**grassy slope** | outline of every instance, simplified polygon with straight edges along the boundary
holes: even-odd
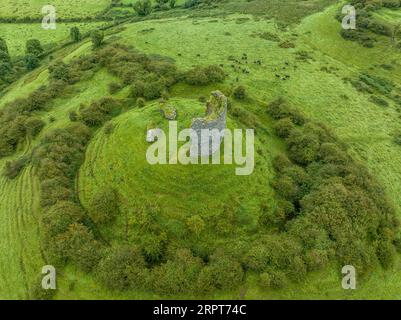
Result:
[[[374,13],[375,17],[376,17],[385,21],[393,24],[400,23],[401,19],[401,13],[400,11],[387,8],[382,8],[382,9]]]
[[[56,7],[58,17],[62,19],[76,17],[90,17],[106,8],[110,4],[111,0],[87,0],[83,1],[79,0],[70,0],[66,1],[60,0],[53,0],[50,4]],[[42,0],[2,0],[0,6],[0,18],[16,17],[21,18],[26,17],[39,18],[43,17],[41,11],[43,6],[48,5],[50,1]]]
[[[227,56],[234,54],[238,58],[246,51],[250,60],[259,59],[263,61],[262,67],[250,66],[251,74],[246,76],[231,73],[228,83],[234,83],[238,75],[241,82],[246,84],[253,95],[267,101],[280,94],[285,94],[293,101],[304,107],[309,116],[330,124],[340,136],[352,145],[356,155],[366,160],[370,167],[388,188],[390,196],[396,201],[400,192],[400,149],[390,142],[390,132],[400,126],[394,108],[382,109],[370,103],[367,98],[342,82],[341,78],[368,69],[371,65],[383,63],[383,52],[392,60],[400,57],[390,50],[383,51],[384,46],[368,50],[362,48],[351,42],[345,42],[338,35],[338,26],[330,10],[306,19],[296,31],[300,36],[297,46],[312,51],[317,62],[298,64],[298,69],[291,68],[295,62],[294,49],[279,49],[276,43],[252,37],[253,32],[274,31],[273,25],[263,20],[256,21],[252,19],[240,25],[234,16],[217,23],[204,19],[194,23],[190,20],[152,21],[131,25],[121,35],[125,40],[144,52],[164,54],[176,58],[179,66],[187,68],[196,63],[224,63],[226,70],[230,70]],[[23,212],[33,212],[31,207],[22,208],[20,203],[28,203],[28,192],[21,201],[17,198],[16,185],[30,186],[28,170],[10,185],[0,181],[1,195],[11,203],[0,207],[0,218],[9,222],[0,228],[2,243],[11,254],[0,257],[0,270],[17,270],[8,279],[0,278],[0,288],[9,288],[0,293],[0,297],[12,298],[21,297],[27,282],[20,280],[21,260],[27,265],[35,266],[39,261],[39,248],[33,244],[28,250],[16,249],[11,252],[5,239],[16,239],[15,248],[27,248],[28,238],[34,238],[31,224],[19,223],[18,229],[23,236],[16,240],[17,230],[13,229],[17,224],[15,217],[23,216]],[[401,273],[398,266],[395,270],[383,273],[379,271],[367,281],[361,282],[358,290],[352,293],[341,290],[339,277],[335,271],[314,275],[302,286],[295,286],[290,290],[265,293],[257,289],[256,280],[250,278],[247,298],[322,298],[322,291],[327,293],[325,297],[340,298],[394,298],[399,296],[397,284],[401,282]],[[119,296],[97,287],[89,276],[78,273],[69,267],[60,277],[58,298],[115,298]],[[74,101],[60,101],[55,110],[57,121],[51,125],[56,126],[66,123],[66,109],[76,107],[81,100],[88,101],[104,94],[107,80],[113,79],[108,75],[100,72],[91,82],[78,84],[83,90]],[[45,71],[30,81],[28,76],[16,85],[2,101],[20,95],[21,91],[29,91],[46,79]],[[151,294],[130,292],[119,297],[123,298],[151,298]],[[399,71],[389,74],[380,68],[374,70],[400,83]],[[337,75],[320,72],[320,67],[327,65],[338,67]],[[274,77],[277,72],[291,74],[291,80],[282,82]],[[214,297],[237,298],[237,293],[218,293]],[[137,32],[151,26],[156,30],[150,33]],[[350,99],[345,101],[339,96],[345,93]],[[284,61],[290,62],[290,68],[284,65]],[[176,94],[187,92],[185,88]],[[292,37],[288,34],[281,37]]]
[[[38,211],[39,187],[32,168],[28,167],[17,179],[10,181],[0,176],[0,246],[2,254],[0,256],[0,299],[9,299],[26,298],[30,283],[40,274],[42,266],[46,264],[43,260],[40,250],[39,239]],[[74,87],[75,98],[60,99],[54,102],[54,107],[46,114],[41,115],[48,124],[41,135],[34,141],[26,143],[15,157],[31,151],[45,132],[53,128],[65,126],[68,122],[68,110],[77,109],[80,103],[88,103],[94,99],[102,97],[107,90],[108,83],[114,78],[101,69],[92,79],[81,82]],[[26,76],[12,86],[11,90],[1,99],[0,108],[8,101],[25,96],[41,85],[47,83],[48,73],[43,67]],[[77,54],[85,53],[89,46],[84,44],[75,51],[70,52],[72,48],[64,50],[61,54],[67,60]],[[51,115],[57,120],[52,123],[47,122]],[[7,159],[0,159],[0,167],[1,169]]]

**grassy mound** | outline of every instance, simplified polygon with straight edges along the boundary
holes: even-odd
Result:
[[[150,144],[146,142],[146,131],[149,126],[161,128],[168,134],[168,121],[161,116],[159,102],[154,102],[143,109],[131,111],[113,120],[114,130],[110,135],[101,129],[88,148],[85,163],[80,172],[79,189],[82,202],[87,208],[94,195],[103,188],[111,187],[118,191],[122,198],[122,214],[115,225],[104,232],[115,240],[123,238],[127,219],[134,219],[142,203],[151,203],[161,208],[162,223],[165,228],[179,236],[184,230],[186,220],[196,215],[205,219],[206,224],[204,237],[216,238],[213,230],[213,222],[220,223],[224,221],[215,221],[215,215],[229,208],[237,212],[238,225],[233,233],[237,234],[242,230],[252,230],[256,225],[259,216],[260,204],[269,196],[265,184],[271,174],[263,156],[257,155],[255,160],[266,169],[259,168],[252,176],[235,176],[235,164],[229,165],[149,165],[146,159],[146,151]],[[168,102],[177,109],[179,130],[190,126],[192,119],[204,115],[205,105],[195,100],[174,98]],[[231,119],[228,124],[231,129],[237,125]],[[132,236],[136,235],[136,230],[129,230]],[[180,239],[183,243],[187,239]],[[255,198],[255,194],[261,195]]]

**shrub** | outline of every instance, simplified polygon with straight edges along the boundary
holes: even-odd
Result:
[[[114,82],[113,82],[109,84],[109,92],[110,94],[114,94],[121,90],[122,89],[122,85],[118,83]]]
[[[70,36],[73,42],[79,42],[82,38],[82,36],[78,27],[72,27],[70,30]]]
[[[79,120],[79,117],[76,111],[70,111],[69,114],[69,119],[71,122],[75,122]]]
[[[216,251],[211,257],[208,265],[202,269],[199,276],[197,285],[200,291],[206,291],[212,288],[224,290],[228,290],[236,288],[242,283],[244,275],[243,269],[238,261],[221,251]]]
[[[152,5],[150,0],[139,0],[133,4],[133,7],[136,13],[140,16],[144,16],[149,15],[152,11]]]
[[[290,134],[291,131],[295,128],[294,124],[290,118],[282,118],[284,119],[280,119],[274,126],[274,128],[276,135],[282,138],[287,138]]]
[[[1,51],[7,54],[9,58],[9,52],[8,47],[6,41],[2,38],[0,36],[0,51]],[[7,59],[10,60],[10,58]]]
[[[306,252],[305,257],[305,262],[308,270],[310,271],[314,271],[321,270],[327,266],[328,262],[328,256],[326,250],[313,249]]]
[[[269,289],[271,285],[271,279],[269,274],[267,273],[261,273],[259,277],[259,283],[262,289]]]
[[[305,123],[305,119],[303,115],[296,109],[288,104],[284,99],[280,98],[279,98],[271,102],[268,106],[267,111],[272,118],[278,120],[285,118],[290,118],[293,122],[294,124],[298,125],[302,125]]]
[[[290,158],[299,164],[304,165],[308,164],[316,160],[317,158],[320,147],[319,139],[317,135],[310,133],[305,133],[297,129],[293,129],[290,134],[287,140],[289,147],[289,152]]]
[[[105,252],[104,257],[100,262],[95,272],[96,276],[105,287],[112,290],[122,290],[133,289],[137,290],[142,288],[146,288],[147,280],[149,276],[146,268],[146,264],[139,248],[135,247],[122,246],[118,247],[112,247]]]
[[[143,108],[145,106],[146,102],[146,100],[142,98],[138,98],[136,101],[136,105],[140,108]]]
[[[91,33],[91,35],[92,45],[94,49],[100,48],[103,43],[104,38],[104,34],[103,31],[97,30],[96,30]]]
[[[35,39],[31,39],[26,41],[26,54],[28,55],[32,55],[36,57],[39,57],[44,51],[39,40]]]
[[[28,70],[33,70],[39,66],[40,64],[40,62],[36,55],[31,54],[27,54],[24,58],[25,65]]]
[[[190,251],[186,249],[177,249],[173,257],[160,266],[154,268],[152,272],[153,283],[153,287],[155,291],[161,294],[169,295],[183,293],[189,293],[194,292],[197,279],[202,267],[202,259],[194,257]]]
[[[389,103],[385,100],[384,99],[377,96],[372,95],[369,99],[370,101],[379,106],[384,107],[388,107],[389,105]]]
[[[286,286],[288,282],[286,275],[283,272],[274,270],[271,270],[266,273],[269,275],[270,282],[270,286],[274,289],[280,289]]]
[[[388,269],[393,266],[395,259],[395,248],[390,242],[381,240],[383,241],[379,242],[377,250],[377,255],[381,264],[383,268]]]
[[[188,71],[185,76],[185,80],[188,84],[193,85],[206,85],[210,84],[224,81],[226,76],[223,69],[218,66],[212,65],[205,67],[196,67]]]
[[[234,98],[238,100],[244,100],[246,97],[246,90],[244,86],[239,86],[234,89],[233,94]]]
[[[116,116],[121,112],[122,106],[120,101],[109,97],[106,97],[94,102],[92,102],[90,106],[82,108],[80,112],[81,119],[86,125],[94,127],[102,125],[105,122]]]
[[[109,135],[113,133],[115,127],[114,123],[110,121],[111,122],[106,123],[106,125],[104,127],[104,131],[106,135]]]
[[[52,79],[60,80],[66,82],[68,82],[70,78],[69,66],[64,63],[65,62],[59,61],[49,66],[49,70],[50,76]]]
[[[68,229],[72,224],[81,222],[84,217],[84,213],[82,208],[74,202],[68,201],[59,201],[54,205],[48,208],[42,217],[42,223],[46,236],[52,239],[58,235],[68,231]]]
[[[100,247],[99,243],[95,240],[93,235],[83,224],[76,223],[69,226],[68,230],[54,238],[52,242],[50,252],[59,257],[65,257],[85,272],[90,272],[98,263],[100,259],[100,255],[99,253]]]
[[[195,215],[187,219],[187,226],[191,233],[194,233],[195,235],[199,235],[203,230],[205,226],[205,222],[204,221],[200,216],[196,215]]]
[[[11,161],[7,161],[4,167],[3,171],[3,175],[10,179],[13,179],[17,177],[26,165],[29,160],[27,157],[22,157],[18,159]]]
[[[31,117],[30,119],[29,117],[25,123],[26,133],[31,137],[36,137],[42,130],[45,125],[45,122],[39,118]]]
[[[273,160],[273,166],[276,171],[281,172],[287,167],[291,165],[292,164],[291,162],[286,155],[282,154],[278,154]]]
[[[119,210],[119,202],[117,192],[113,189],[109,188],[105,188],[95,194],[90,203],[89,208],[89,213],[91,217],[95,223],[100,225],[107,224],[113,221],[118,214]]]

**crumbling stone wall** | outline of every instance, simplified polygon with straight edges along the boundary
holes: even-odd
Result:
[[[193,119],[191,127],[196,135],[197,139],[190,138],[192,143],[197,143],[198,147],[197,149],[198,153],[196,155],[196,148],[191,147],[191,157],[202,156],[209,156],[215,153],[220,147],[222,139],[223,139],[222,130],[226,129],[227,115],[227,98],[219,91],[212,91],[210,100],[207,103],[206,117],[202,118],[197,118]],[[213,130],[208,137],[202,139],[201,133],[203,129]]]

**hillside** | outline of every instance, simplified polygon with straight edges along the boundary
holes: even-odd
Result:
[[[0,248],[0,299],[43,298],[37,288],[41,266],[54,263],[58,269],[58,289],[53,299],[155,299],[159,298],[296,299],[375,299],[398,298],[398,284],[401,280],[398,221],[401,215],[401,147],[398,142],[401,136],[401,51],[389,36],[372,34],[376,43],[370,48],[344,38],[336,16],[341,6],[334,1],[254,1],[228,0],[186,7],[180,0],[174,9],[156,11],[141,18],[125,3],[113,9],[107,1],[86,2],[82,10],[62,12],[78,6],[62,1],[58,7],[63,19],[72,21],[58,24],[55,37],[32,22],[0,23],[0,38],[5,38],[15,67],[22,62],[26,39],[41,39],[44,50],[37,68],[20,72],[0,93],[1,126],[20,129],[1,132],[3,141],[12,141],[0,153]],[[167,129],[169,123],[160,110],[163,103],[175,107],[179,128],[187,128],[195,117],[203,117],[210,94],[217,89],[229,98],[227,128],[255,128],[255,170],[250,176],[235,176],[235,165],[150,165],[146,160],[146,134],[149,127]],[[31,6],[20,6],[18,1],[9,0],[0,5],[0,19],[14,17],[34,17],[42,3],[38,1]],[[361,270],[357,291],[346,291],[341,288],[341,268],[347,261]],[[399,7],[376,10],[373,17],[395,26],[401,11]],[[101,28],[105,39],[95,49],[88,31]],[[67,39],[72,26],[78,26],[84,36],[76,42]],[[44,124],[32,135],[26,128],[26,122]],[[118,11],[121,19],[113,27],[108,17]],[[16,142],[10,140],[10,132],[20,135]],[[244,88],[246,95],[240,96],[238,87]],[[131,267],[123,270],[121,260]],[[104,12],[98,19],[88,19]]]

